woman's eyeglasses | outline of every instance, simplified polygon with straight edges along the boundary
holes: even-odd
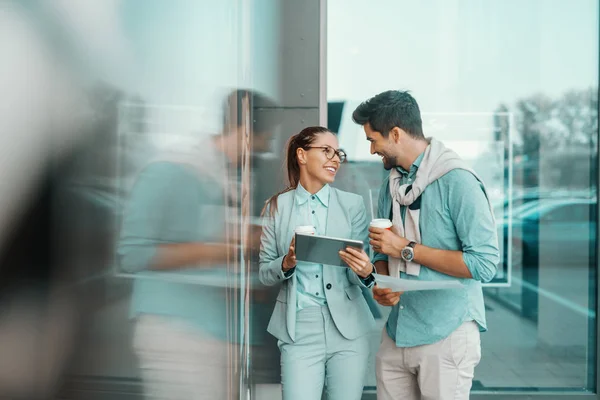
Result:
[[[337,155],[340,161],[340,163],[344,163],[347,159],[347,155],[342,149],[336,150],[329,146],[308,146],[307,149],[323,149],[324,154],[325,154],[328,159],[333,159],[335,155]]]

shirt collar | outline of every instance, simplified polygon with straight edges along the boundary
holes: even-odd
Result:
[[[308,201],[312,196],[299,182],[295,192],[296,201],[298,205],[304,204],[307,200]],[[315,194],[315,195],[324,206],[328,208],[328,202],[329,198],[330,188],[327,183],[320,191]]]
[[[424,156],[424,152],[422,152],[412,164],[409,172],[405,170],[401,167],[396,167],[397,171],[401,174],[403,175],[407,175],[411,176],[415,174],[419,167],[421,163]]]

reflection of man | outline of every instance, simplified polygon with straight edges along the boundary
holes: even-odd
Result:
[[[393,307],[387,322],[376,361],[378,399],[468,399],[475,367],[480,361],[480,331],[486,331],[486,324],[481,283],[491,280],[495,275],[499,258],[495,224],[483,184],[455,153],[436,140],[424,138],[418,104],[408,92],[386,91],[361,104],[353,113],[353,120],[363,126],[373,154],[381,156],[385,169],[391,171],[380,191],[378,218],[391,218],[394,226],[392,231],[376,228],[370,228],[371,243],[375,252],[374,262],[378,272],[412,280],[457,280],[465,286],[460,289],[394,293],[389,289],[374,288],[374,297],[381,305]]]
[[[227,376],[237,370],[229,362],[227,339],[234,339],[236,326],[226,294],[228,260],[235,259],[236,247],[229,243],[230,236],[227,231],[228,221],[235,216],[235,179],[230,185],[227,172],[232,164],[237,166],[244,135],[243,119],[238,116],[239,107],[252,108],[257,100],[267,102],[261,96],[245,91],[235,91],[227,100],[225,114],[230,128],[198,146],[191,151],[166,155],[146,166],[139,175],[131,194],[129,206],[125,213],[118,252],[122,269],[136,274],[131,310],[135,323],[134,347],[139,358],[145,387],[148,397],[162,399],[222,399],[232,397],[236,389],[227,386]],[[268,133],[259,118],[255,116],[254,135],[259,136]]]

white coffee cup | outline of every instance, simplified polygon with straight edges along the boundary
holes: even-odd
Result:
[[[370,224],[370,227],[373,227],[386,229],[391,230],[392,226],[393,226],[392,222],[388,219],[373,219]]]
[[[311,235],[315,235],[316,234],[316,230],[314,226],[309,225],[306,225],[302,226],[296,226],[294,232],[297,234]]]

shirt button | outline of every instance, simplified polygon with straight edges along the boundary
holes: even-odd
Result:
[[[319,294],[319,292],[316,292],[317,297]]]
[[[318,278],[319,276],[320,275],[315,275],[315,278]]]
[[[332,286],[329,282],[326,286],[326,289],[329,289],[327,290],[331,289]]]
[[[311,200],[312,198],[314,201],[315,197],[316,196],[311,196]]]
[[[404,308],[404,306],[400,305],[400,309],[403,310]]]
[[[315,214],[315,211],[313,209],[312,214]]]

